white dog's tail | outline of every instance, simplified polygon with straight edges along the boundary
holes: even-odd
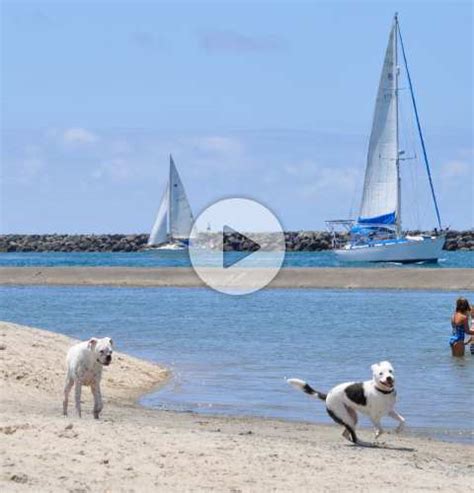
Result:
[[[295,387],[295,388],[299,389],[308,394],[316,397],[324,401],[326,400],[327,395],[312,388],[309,384],[302,380],[292,378],[294,379],[287,379],[287,383]]]

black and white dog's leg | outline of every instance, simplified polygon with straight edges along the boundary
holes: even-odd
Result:
[[[78,381],[76,379],[75,386],[75,405],[78,417],[81,417],[81,398],[82,384]]]
[[[99,419],[100,412],[102,411],[103,407],[102,397],[101,394],[100,387],[98,383],[92,385],[91,388],[94,400],[93,414],[95,419]]]
[[[377,439],[384,431],[381,425],[380,419],[372,417],[371,420],[374,426],[375,430],[375,438]]]
[[[329,415],[335,422],[339,424],[345,428],[342,435],[348,440],[353,442],[354,444],[358,444],[358,439],[356,434],[355,429],[357,422],[357,416],[356,412],[352,409],[342,404],[336,408],[331,409],[327,406],[327,411]]]
[[[346,409],[353,421],[352,420],[354,430],[356,426],[358,421],[358,417],[356,411],[350,407],[346,406]],[[352,438],[350,433],[346,427],[343,432],[343,437],[351,441],[352,441]]]
[[[394,410],[392,410],[388,415],[400,423],[396,429],[396,432],[400,432],[404,429],[405,423],[405,418],[403,417],[398,413]]]

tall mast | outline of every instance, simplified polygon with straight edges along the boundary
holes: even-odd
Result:
[[[396,228],[397,236],[401,237],[401,186],[400,163],[399,157],[400,153],[399,146],[399,108],[398,79],[399,75],[398,64],[398,47],[397,43],[398,21],[398,13],[395,13],[394,18],[394,55],[395,87],[394,91],[395,103],[396,125],[395,124],[396,134],[396,159],[397,181],[397,199],[396,222]]]
[[[413,87],[410,74],[408,67],[407,60],[400,28],[397,21],[397,28],[398,34],[400,38],[400,43],[406,72],[413,106],[419,135],[424,159],[426,169],[430,186],[432,197],[434,204],[439,228],[442,229],[442,226],[439,209],[435,192],[428,159],[426,148],[422,132],[422,130],[415,99]]]
[[[171,222],[172,214],[172,210],[173,196],[172,198],[173,188],[172,178],[173,174],[172,172],[173,160],[171,153],[170,155],[169,174],[168,187],[169,185],[168,194],[168,204],[169,202],[168,211],[168,238],[171,239],[172,235],[172,226]]]

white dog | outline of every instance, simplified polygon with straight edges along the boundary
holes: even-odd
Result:
[[[103,407],[100,385],[103,366],[107,366],[112,362],[113,342],[111,338],[106,337],[101,339],[92,338],[87,341],[81,342],[71,347],[68,352],[66,360],[67,368],[66,382],[64,391],[63,414],[67,416],[69,394],[75,383],[75,403],[78,416],[81,417],[81,391],[83,385],[90,386],[94,399],[93,415],[97,420]]]
[[[396,401],[395,380],[393,367],[387,360],[371,366],[373,380],[357,383],[343,383],[332,388],[327,395],[317,391],[300,379],[288,379],[288,383],[302,390],[309,395],[313,395],[326,402],[326,408],[328,413],[335,422],[345,427],[343,436],[354,443],[359,443],[355,430],[357,422],[357,411],[369,416],[375,427],[375,438],[379,437],[383,432],[381,425],[381,418],[387,415],[400,422],[396,432],[402,431],[405,422],[404,418],[394,410]]]

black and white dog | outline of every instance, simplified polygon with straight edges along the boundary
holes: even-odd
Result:
[[[357,411],[368,415],[375,427],[375,438],[379,437],[383,432],[381,425],[381,418],[387,415],[398,421],[399,425],[395,431],[400,432],[403,428],[405,419],[395,411],[396,396],[394,371],[392,366],[387,360],[371,366],[373,380],[357,383],[342,383],[331,389],[327,395],[314,389],[304,381],[297,379],[288,379],[287,382],[297,388],[326,402],[326,408],[328,413],[334,421],[344,427],[343,436],[354,443],[359,443],[355,430],[357,423]]]

